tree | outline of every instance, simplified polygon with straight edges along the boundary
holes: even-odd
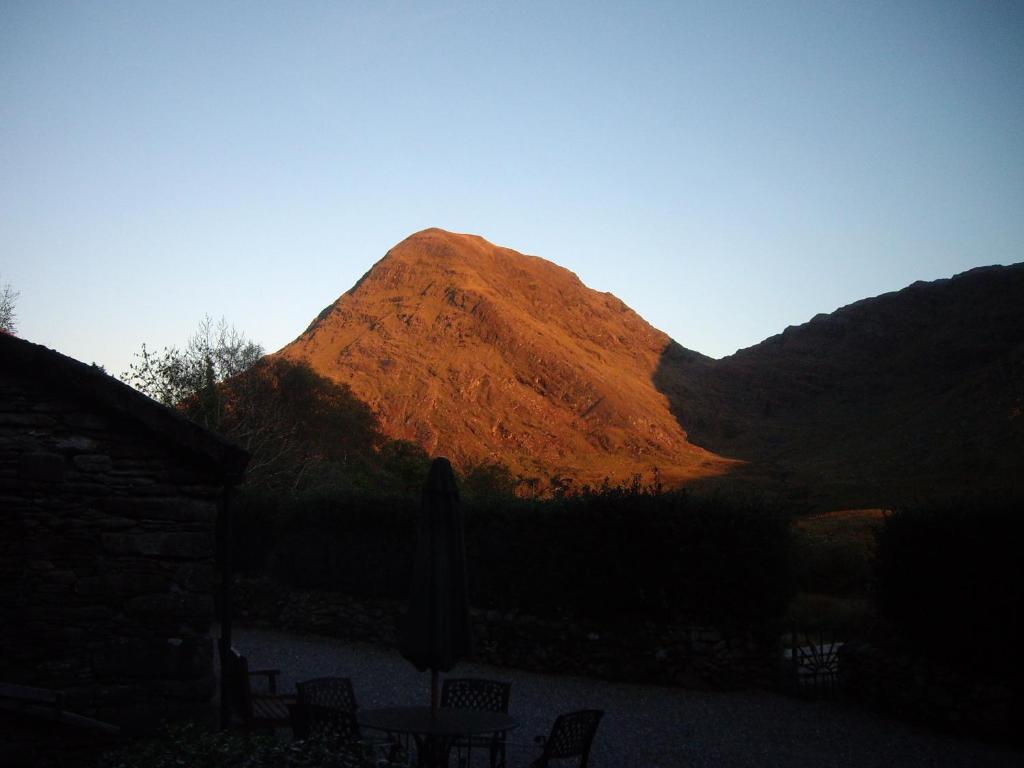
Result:
[[[16,301],[20,293],[14,290],[9,283],[5,283],[0,291],[0,332],[6,333],[12,335],[16,333],[17,327],[17,320],[15,310]]]
[[[380,464],[386,474],[397,482],[396,489],[406,493],[418,493],[421,489],[430,467],[430,456],[417,444],[407,440],[400,439],[388,441],[381,446],[378,455]]]
[[[462,480],[462,486],[466,497],[477,501],[488,502],[513,498],[517,495],[517,490],[523,478],[516,477],[508,467],[495,460],[490,460],[468,467]]]
[[[336,383],[315,372],[307,362],[265,357],[247,370],[223,382],[218,388],[221,416],[219,431],[248,450],[252,455],[247,474],[253,484],[296,490],[314,480],[310,470],[316,467],[323,470],[332,465],[343,472],[360,465],[380,440],[376,419],[369,407],[357,399],[346,385]]]
[[[224,404],[219,385],[226,380],[238,375],[252,367],[263,355],[263,348],[240,333],[222,318],[216,325],[207,315],[200,323],[198,330],[189,339],[184,349],[173,347],[165,348],[161,354],[151,352],[144,344],[122,379],[150,397],[166,405],[180,408],[196,421],[209,429],[219,431],[224,414]]]
[[[277,357],[264,357],[262,348],[222,320],[215,324],[206,316],[184,348],[171,347],[158,354],[149,351],[145,344],[122,379],[143,393],[178,410],[196,422],[246,449],[252,455],[247,471],[247,484],[293,491],[308,482],[311,467],[332,465],[345,470],[353,460],[368,456],[381,439],[371,410],[354,396],[346,385],[338,384],[316,373],[305,361],[296,362]]]

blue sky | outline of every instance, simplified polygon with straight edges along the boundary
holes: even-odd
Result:
[[[1024,261],[1024,4],[1015,2],[604,3],[189,2],[4,2],[0,3],[0,280],[19,290],[19,335],[119,373],[144,341],[155,347],[183,342],[204,314],[223,317],[271,351],[288,342],[394,244],[429,225],[473,234],[563,264],[594,289],[611,291],[685,346],[719,357],[851,301],[981,265]]]

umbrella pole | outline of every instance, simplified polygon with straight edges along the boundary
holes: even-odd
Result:
[[[439,707],[439,679],[438,670],[432,667],[431,672],[431,709],[432,715],[436,715]]]

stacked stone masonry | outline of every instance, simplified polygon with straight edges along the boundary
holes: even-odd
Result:
[[[476,662],[554,673],[594,676],[606,679],[714,689],[765,688],[776,686],[779,673],[779,649],[774,639],[757,639],[747,634],[728,634],[711,627],[666,626],[652,622],[629,623],[613,628],[587,624],[570,618],[543,618],[520,613],[471,610]],[[234,584],[235,617],[241,623],[268,626],[393,646],[397,644],[396,628],[403,606],[399,601],[359,598],[336,593],[287,589],[267,579],[239,579]]]
[[[105,411],[83,398],[26,375],[0,370],[0,604],[4,611],[0,637],[0,680],[66,691],[69,709],[126,725],[171,715],[209,700],[215,689],[210,629],[214,614],[215,526],[224,484],[203,462],[124,415]]]

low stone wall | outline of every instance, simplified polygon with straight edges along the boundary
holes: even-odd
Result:
[[[928,724],[955,733],[980,737],[1021,741],[1024,733],[1024,695],[1007,680],[986,679],[944,667],[914,653],[909,648],[896,645],[885,646],[866,642],[849,642],[840,650],[840,674],[848,696],[877,711],[902,718]]]
[[[778,681],[779,650],[774,642],[759,642],[750,636],[727,637],[717,629],[706,627],[667,627],[650,622],[609,628],[565,618],[549,619],[518,613],[472,610],[476,661],[528,670],[592,676],[612,680],[678,685],[686,687],[722,689],[773,687]],[[234,615],[237,623],[288,629],[393,646],[397,645],[397,626],[404,605],[397,601],[360,599],[340,594],[316,591],[288,590],[265,579],[238,579],[234,591]]]

